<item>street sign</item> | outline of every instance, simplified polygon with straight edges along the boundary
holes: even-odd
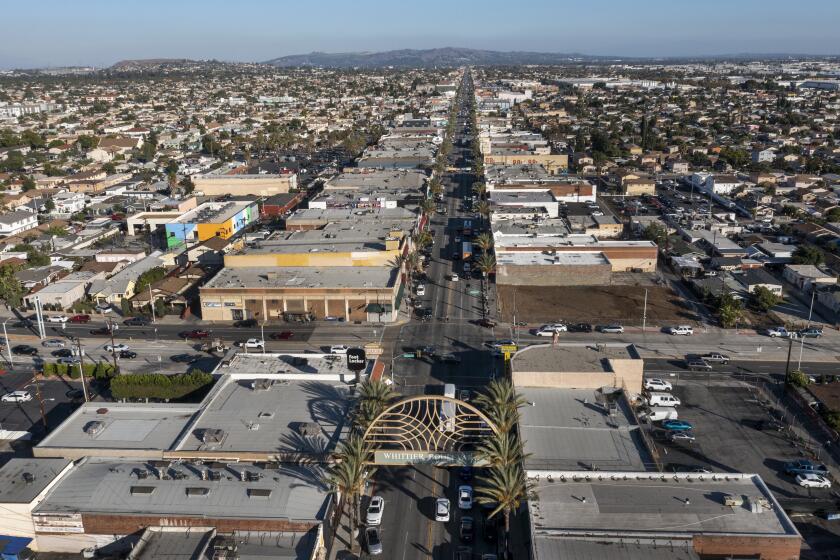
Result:
[[[473,296],[477,296],[481,294],[480,290],[476,289],[472,289],[468,290],[468,295]]]
[[[515,345],[502,345],[500,348],[500,352],[506,354],[511,354],[516,353],[517,349],[519,348]]]
[[[416,451],[386,450],[376,450],[374,454],[374,463],[378,465],[424,465],[447,466],[473,466],[480,467],[486,465],[486,460],[479,459],[474,452]]]
[[[367,365],[366,355],[364,349],[358,348],[352,348],[347,350],[347,367],[352,371],[361,371],[365,369]]]

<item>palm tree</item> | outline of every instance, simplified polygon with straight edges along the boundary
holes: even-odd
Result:
[[[359,434],[351,434],[342,444],[340,449],[336,453],[336,461],[329,469],[324,479],[324,483],[329,487],[331,492],[346,498],[351,505],[350,517],[351,543],[351,550],[357,546],[356,532],[358,528],[359,512],[359,498],[364,489],[367,478],[372,474],[370,464],[372,457],[372,450]]]
[[[478,457],[486,461],[491,467],[503,467],[517,464],[531,455],[525,453],[521,444],[515,434],[509,431],[505,432],[501,431],[483,440],[476,450]]]
[[[404,263],[408,277],[410,283],[412,277],[415,272],[420,272],[422,269],[422,260],[420,254],[416,250],[412,250],[407,254],[405,256]]]
[[[487,517],[491,518],[503,512],[505,521],[505,550],[509,553],[510,515],[519,509],[522,501],[526,498],[528,490],[527,478],[521,465],[511,465],[506,467],[495,467],[490,469],[487,476],[478,478],[478,485],[476,489],[476,500],[479,504],[496,506]]]
[[[444,189],[439,179],[434,177],[429,184],[429,192],[433,195],[437,195],[442,193]]]
[[[479,198],[483,199],[487,191],[487,187],[485,183],[481,182],[477,182],[472,185],[472,190]]]
[[[491,206],[487,201],[483,200],[476,205],[476,210],[485,220],[489,219],[489,216],[491,212]]]
[[[489,412],[494,409],[509,408],[517,411],[526,404],[524,397],[516,392],[510,380],[505,378],[499,378],[491,381],[487,386],[485,390],[477,395],[474,402],[481,407],[485,412]]]
[[[422,250],[432,244],[433,240],[432,236],[429,232],[424,230],[419,232],[415,235],[413,239],[414,243],[418,250]]]
[[[484,253],[480,255],[476,261],[477,266],[482,273],[485,278],[487,275],[495,270],[496,264],[496,260],[494,256],[488,253]]]
[[[420,208],[425,214],[430,215],[434,212],[436,208],[436,204],[433,199],[429,198],[425,198],[420,204]]]
[[[494,239],[489,233],[485,232],[477,236],[473,239],[473,244],[479,247],[482,251],[482,252],[486,253],[492,248],[494,244]]]
[[[399,396],[393,389],[391,385],[380,380],[369,380],[359,385],[358,390],[359,392],[355,417],[357,425],[361,431],[367,428],[370,424],[395,398]]]

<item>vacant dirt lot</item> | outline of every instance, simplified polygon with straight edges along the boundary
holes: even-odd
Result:
[[[594,324],[618,322],[625,326],[641,326],[646,288],[648,290],[647,309],[647,326],[662,326],[676,322],[692,322],[699,319],[695,314],[670,288],[659,286],[610,286],[549,287],[541,286],[497,286],[500,310],[503,321],[512,321],[515,300],[516,320],[534,323],[561,320],[565,322],[586,322]]]
[[[840,382],[831,382],[833,383],[819,384],[810,384],[807,389],[812,393],[826,406],[830,409],[836,411],[840,411]]]

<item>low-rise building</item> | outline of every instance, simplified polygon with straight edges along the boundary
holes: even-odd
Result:
[[[16,211],[0,214],[0,235],[10,236],[15,235],[34,228],[38,226],[38,221],[37,214],[26,210],[16,210]]]
[[[211,173],[191,176],[196,191],[200,192],[207,196],[231,195],[236,196],[260,196],[265,197],[285,193],[297,189],[297,174],[291,171],[269,174],[227,174]]]
[[[165,224],[167,248],[180,247],[186,243],[205,241],[215,236],[228,239],[258,220],[258,209],[256,201],[229,201],[227,202],[207,202]]]
[[[820,287],[837,283],[837,277],[831,274],[824,272],[814,265],[798,264],[787,264],[783,271],[783,277],[800,290],[809,293],[816,286]]]

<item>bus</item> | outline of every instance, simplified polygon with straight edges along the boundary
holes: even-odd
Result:
[[[462,232],[464,236],[469,237],[471,237],[473,233],[472,230],[472,221],[468,219],[464,220]]]
[[[454,431],[454,426],[456,411],[456,407],[455,402],[445,401],[441,403],[440,418],[440,424],[439,428],[441,432],[450,432]],[[456,394],[456,388],[454,384],[448,383],[444,385],[444,396],[454,399]]]

